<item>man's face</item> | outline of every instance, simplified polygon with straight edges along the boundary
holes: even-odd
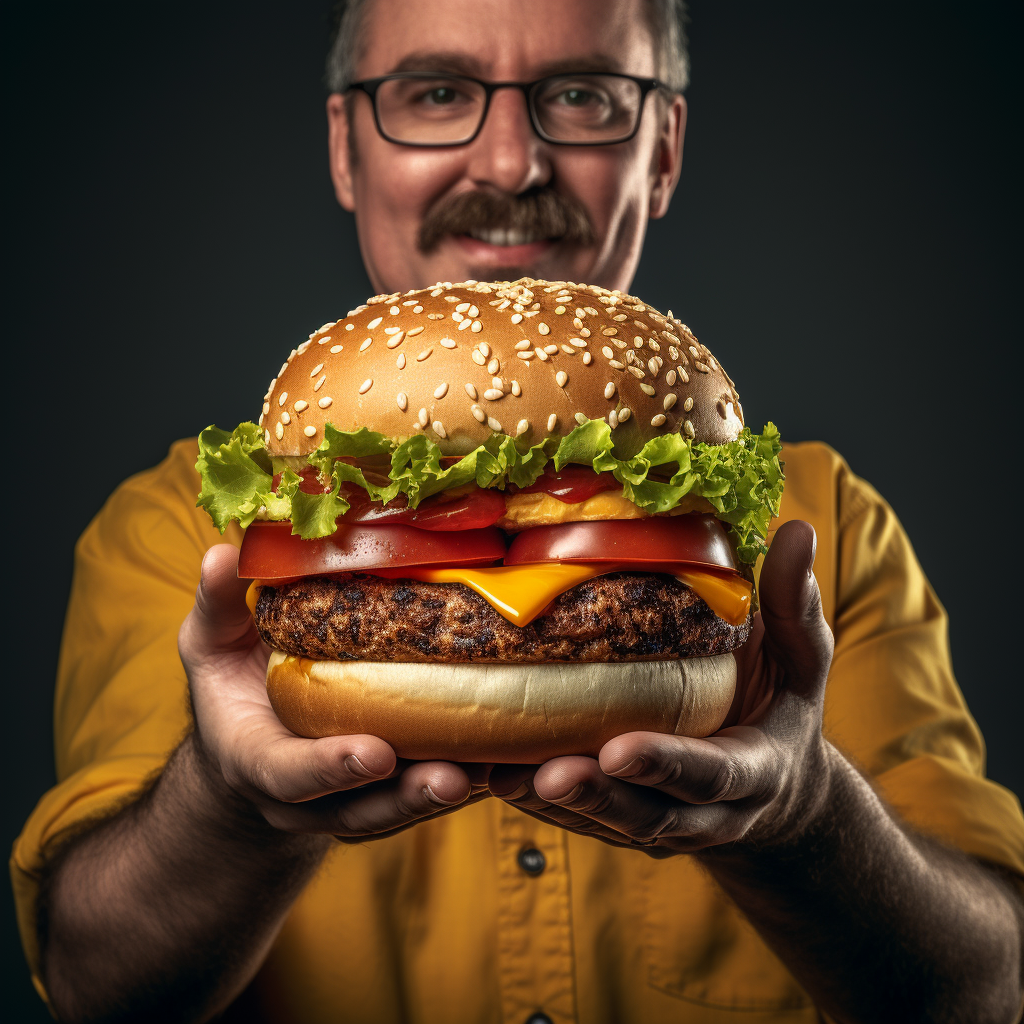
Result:
[[[542,141],[533,130],[523,93],[512,88],[495,91],[482,129],[471,144],[438,148],[413,148],[385,141],[376,131],[370,97],[360,93],[351,98],[351,125],[343,98],[332,94],[328,102],[332,175],[340,204],[355,213],[362,255],[373,286],[384,293],[423,287],[438,281],[506,279],[523,275],[627,289],[635,272],[648,218],[664,215],[678,176],[685,119],[684,100],[648,95],[638,133],[627,143],[588,147],[561,146]],[[427,4],[411,0],[373,0],[367,11],[357,81],[401,71],[446,71],[489,81],[530,81],[558,72],[609,71],[654,78],[658,73],[653,43],[642,12],[643,0],[449,0]],[[590,221],[591,239],[549,237],[522,244],[500,244],[502,232],[444,234],[432,246],[420,244],[423,222],[466,193],[486,193],[498,198],[538,195],[538,190],[566,200]]]

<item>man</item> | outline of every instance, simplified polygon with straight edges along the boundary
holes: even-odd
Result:
[[[39,975],[62,1018],[208,1019],[251,985],[244,1019],[402,1021],[819,1020],[976,1020],[1011,1021],[1020,1006],[1021,899],[1009,872],[1024,870],[1020,811],[1008,794],[978,776],[978,739],[949,676],[941,614],[890,511],[825,448],[802,445],[787,451],[787,505],[761,578],[762,621],[745,653],[745,681],[778,689],[768,713],[705,742],[637,734],[609,742],[598,759],[559,757],[538,769],[397,763],[388,745],[370,736],[299,740],[275,720],[263,692],[264,659],[234,575],[234,554],[194,510],[193,447],[179,445],[166,464],[121,489],[82,540],[62,668],[58,729],[62,782],[39,806],[15,850],[15,881],[28,924],[39,883]],[[367,0],[350,6],[331,62],[330,157],[339,202],[356,214],[363,256],[375,288],[390,292],[444,280],[535,275],[628,288],[649,217],[664,214],[679,174],[686,105],[677,90],[658,86],[637,104],[636,134],[617,144],[576,148],[541,134],[534,89],[496,88],[480,106],[479,132],[458,146],[416,147],[381,113],[388,75],[429,72],[489,83],[530,83],[565,74],[612,73],[685,84],[666,3]],[[179,744],[185,683],[172,646],[204,553],[202,581],[180,638],[195,725]],[[891,811],[849,761],[854,755],[903,814]],[[434,104],[456,100],[447,85],[428,96]]]

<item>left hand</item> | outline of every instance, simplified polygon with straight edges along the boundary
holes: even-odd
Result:
[[[759,586],[760,607],[745,645],[737,651],[737,698],[727,721],[735,723],[704,739],[645,732],[624,733],[605,744],[597,759],[581,756],[557,757],[540,766],[500,765],[491,770],[489,791],[541,820],[621,846],[638,846],[658,858],[741,841],[786,842],[798,835],[826,792],[833,748],[822,738],[821,725],[825,683],[832,657],[833,637],[822,615],[819,590],[812,571],[816,535],[809,523],[791,522],[779,527],[764,565]]]

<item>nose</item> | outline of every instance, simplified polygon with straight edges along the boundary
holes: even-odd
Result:
[[[552,171],[547,145],[533,130],[525,97],[521,91],[513,88],[501,88],[493,94],[487,115],[479,134],[471,144],[467,172],[476,187],[481,188],[489,187],[511,194],[518,194],[530,188],[546,184],[551,179]]]

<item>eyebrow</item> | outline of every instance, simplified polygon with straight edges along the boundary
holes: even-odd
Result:
[[[485,65],[472,55],[453,51],[419,51],[408,54],[392,68],[391,73],[414,71],[442,72],[480,78],[484,77]],[[549,61],[536,68],[537,79],[553,75],[592,72],[620,72],[621,65],[617,58],[608,55],[596,53],[588,55]]]

